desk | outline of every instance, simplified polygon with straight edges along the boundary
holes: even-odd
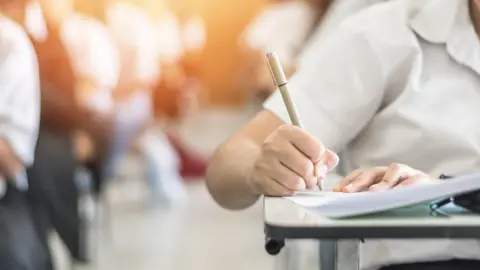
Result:
[[[267,252],[273,255],[278,254],[284,245],[284,240],[291,239],[321,239],[321,270],[332,270],[336,268],[336,240],[341,239],[386,238],[480,238],[480,216],[471,214],[464,214],[453,216],[430,216],[427,206],[418,206],[414,208],[406,208],[382,214],[345,219],[334,220],[320,216],[284,198],[278,198],[264,197],[264,220]]]

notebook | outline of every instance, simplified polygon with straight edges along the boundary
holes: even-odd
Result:
[[[291,201],[307,208],[317,214],[331,218],[341,218],[376,213],[417,204],[425,202],[452,196],[476,190],[480,190],[480,174],[473,174],[436,182],[395,188],[383,191],[352,193],[320,192],[322,191],[310,192],[301,192],[294,196],[285,198]]]

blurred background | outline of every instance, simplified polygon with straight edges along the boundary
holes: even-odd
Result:
[[[41,226],[41,234],[46,234],[54,269],[64,270],[71,269],[206,269],[273,269],[279,267],[279,258],[271,257],[265,253],[261,205],[242,212],[229,212],[218,207],[209,196],[203,181],[206,165],[213,150],[260,110],[262,101],[274,90],[263,56],[268,49],[278,52],[286,70],[293,75],[297,56],[331,1],[309,0],[274,1],[260,0],[236,1],[212,0],[0,0],[0,15],[16,22],[29,36],[38,57],[41,99],[41,120],[34,165],[27,172],[30,183],[29,195],[47,225]],[[316,251],[312,248],[302,254],[307,269],[315,269]]]

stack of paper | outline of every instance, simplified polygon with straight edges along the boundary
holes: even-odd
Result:
[[[349,193],[351,194],[328,192],[302,193],[292,197],[286,197],[290,200],[326,217],[338,218],[375,213],[412,205],[460,194],[476,190],[480,190],[480,174],[474,174],[436,182],[429,184],[422,184],[396,188],[383,191],[371,192]]]

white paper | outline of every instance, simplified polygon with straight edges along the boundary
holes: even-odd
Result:
[[[326,192],[320,191],[301,191],[303,192],[299,192],[294,196],[288,197],[284,197],[287,199],[293,202],[306,207],[311,207],[318,206],[325,203],[326,202],[328,198],[330,198],[334,196],[345,195],[349,195],[346,193],[333,192],[325,191]]]
[[[286,198],[315,212],[326,217],[337,218],[380,212],[442,198],[480,189],[480,174],[474,174],[437,182],[429,184],[400,187],[383,191],[353,193],[347,194],[328,192],[300,193],[296,196]]]

